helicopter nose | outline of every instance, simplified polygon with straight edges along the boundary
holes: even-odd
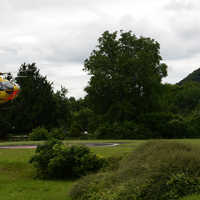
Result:
[[[18,86],[14,86],[14,89],[11,95],[9,95],[8,100],[12,100],[17,97],[18,93],[19,93],[20,89]]]

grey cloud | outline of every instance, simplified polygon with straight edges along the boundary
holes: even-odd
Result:
[[[196,0],[191,1],[181,0],[177,1],[161,0],[153,0],[149,1],[141,0],[129,0],[125,1],[121,0],[104,0],[100,1],[90,0],[41,0],[28,1],[26,0],[15,1],[11,0],[2,0],[0,3],[0,70],[15,70],[24,62],[36,62],[42,73],[47,75],[50,80],[54,81],[56,89],[62,83],[70,88],[71,93],[83,95],[83,86],[87,86],[86,75],[82,71],[83,63],[97,44],[97,40],[105,30],[113,31],[122,29],[126,31],[131,30],[138,36],[152,37],[161,44],[161,55],[165,61],[172,65],[171,69],[178,68],[178,63],[184,67],[186,67],[181,61],[186,58],[190,60],[197,56],[200,49],[200,43],[199,39],[200,29],[198,25],[200,23],[198,10],[200,3]],[[174,76],[178,76],[176,70],[170,70],[170,77]]]
[[[197,0],[187,1],[189,0],[171,0],[171,1],[167,3],[164,7],[165,9],[174,11],[178,12],[176,11],[188,11],[195,10],[199,8],[199,1]]]
[[[200,41],[199,37],[200,33],[200,27],[196,25],[200,23],[197,13],[191,12],[190,15],[184,15],[184,13],[177,14],[175,13],[172,15],[168,16],[168,11],[164,11],[163,15],[159,19],[155,19],[155,21],[151,21],[151,19],[145,18],[139,20],[130,15],[126,15],[121,18],[119,22],[121,27],[125,27],[126,29],[131,28],[136,35],[141,36],[149,37],[153,38],[160,43],[161,47],[161,56],[166,60],[179,60],[185,58],[189,58],[194,56],[198,54],[200,50]]]

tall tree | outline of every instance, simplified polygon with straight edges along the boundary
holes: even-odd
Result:
[[[20,68],[18,74],[19,78],[17,78],[17,83],[20,85],[21,91],[18,98],[12,103],[12,108],[9,109],[12,115],[12,125],[15,129],[15,132],[26,133],[30,131],[34,128],[38,126],[43,126],[49,129],[60,125],[60,122],[63,121],[66,116],[62,111],[66,111],[66,107],[61,108],[59,107],[62,102],[62,105],[65,100],[63,95],[65,95],[66,91],[64,88],[60,92],[54,93],[52,83],[48,81],[46,77],[40,74],[40,72],[35,63],[30,64],[23,64]]]
[[[88,72],[91,76],[89,84],[85,89],[87,93],[86,98],[93,110],[98,114],[102,114],[107,113],[108,118],[116,120],[126,120],[132,119],[141,113],[155,111],[159,106],[159,94],[161,91],[161,79],[167,75],[167,68],[166,64],[161,63],[160,46],[158,42],[150,38],[140,37],[139,38],[130,31],[126,32],[121,31],[119,35],[117,31],[112,33],[105,31],[98,40],[97,48],[93,50],[89,58],[85,60],[84,66],[84,70]]]

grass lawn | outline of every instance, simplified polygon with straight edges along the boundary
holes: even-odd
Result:
[[[26,149],[1,149],[0,152],[0,196],[2,200],[53,200],[58,199],[62,200],[67,200],[69,199],[67,194],[69,189],[72,184],[72,181],[43,181],[37,180],[33,178],[34,174],[34,170],[32,166],[28,162],[31,156],[34,152],[34,150]]]
[[[35,150],[31,149],[0,149],[0,199],[5,200],[57,200],[69,200],[68,192],[75,181],[45,181],[34,179],[34,169],[31,164],[28,163],[28,161],[33,154]],[[102,156],[107,157],[115,155],[122,155],[133,150],[137,146],[145,141],[132,141],[128,140],[124,141],[108,141],[110,140],[92,141],[88,140],[86,141],[80,140],[82,141],[65,141],[65,144],[86,143],[112,142],[122,142],[126,143],[118,146],[110,147],[91,147],[92,151]],[[24,142],[4,142],[0,143],[0,145],[23,145],[38,144],[42,142],[35,142],[27,141],[29,142],[22,141]]]
[[[45,181],[34,179],[34,169],[31,164],[28,163],[28,161],[33,154],[35,150],[31,149],[0,149],[0,199],[5,200],[66,200],[70,200],[68,193],[71,187],[75,181]],[[141,144],[145,142],[144,140],[94,140],[82,140],[70,141],[68,140],[63,142],[66,144],[95,143],[113,142],[115,143],[120,142],[124,143],[117,146],[111,147],[108,146],[104,147],[100,146],[96,147],[90,147],[92,151],[104,157],[107,157],[117,155],[122,155],[127,153],[131,151]],[[0,146],[5,145],[26,145],[35,144],[37,145],[43,142],[22,141],[24,142],[4,142],[0,143]],[[196,139],[194,140],[179,140],[177,141],[185,142],[193,144],[200,145],[200,139]],[[194,197],[183,199],[186,200],[196,200],[196,196]]]
[[[185,197],[179,200],[199,200],[200,199],[200,195],[190,195],[192,196]]]

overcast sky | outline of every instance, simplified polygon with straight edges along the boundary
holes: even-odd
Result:
[[[85,94],[83,89],[87,84],[89,78],[86,73],[82,71],[84,59],[86,59],[97,44],[97,40],[103,32],[107,30],[111,31],[122,30],[128,31],[130,30],[138,36],[152,37],[160,43],[163,60],[168,66],[168,77],[164,80],[165,82],[174,83],[180,80],[194,70],[200,67],[200,12],[200,0],[0,0],[0,71],[16,71],[23,62],[29,63],[36,62],[42,74],[47,76],[49,80],[54,82],[54,86],[59,89],[61,85],[65,86],[70,91],[68,96],[83,97]]]

